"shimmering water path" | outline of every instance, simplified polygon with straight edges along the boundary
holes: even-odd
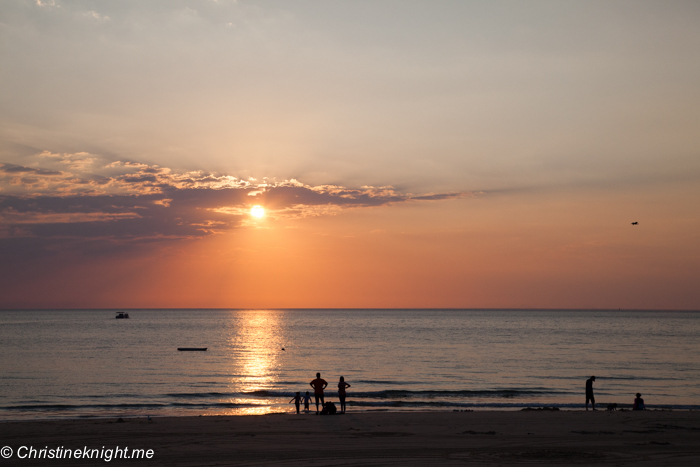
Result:
[[[289,401],[295,391],[311,390],[308,384],[319,371],[329,383],[328,398],[337,402],[337,382],[341,374],[352,386],[348,391],[348,410],[444,410],[488,408],[511,409],[541,406],[583,408],[585,379],[596,375],[595,391],[599,406],[611,402],[630,405],[636,392],[641,392],[649,407],[700,408],[700,312],[640,311],[346,310],[129,310],[129,320],[116,320],[114,311],[89,311],[0,311],[0,419],[13,419],[100,416],[238,414],[292,411]],[[207,352],[178,352],[177,347],[208,347]]]

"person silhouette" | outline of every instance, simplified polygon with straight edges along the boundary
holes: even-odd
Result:
[[[592,410],[596,410],[595,407],[595,400],[593,392],[593,383],[596,379],[595,376],[591,376],[587,381],[586,379],[586,410],[588,410],[588,404],[590,400],[592,406]]]
[[[304,410],[307,412],[309,411],[309,407],[311,399],[311,396],[309,395],[309,391],[306,391],[305,395],[303,397],[304,406]]]
[[[635,400],[634,401],[632,410],[645,410],[645,406],[644,399],[641,398],[641,394],[637,392]]]
[[[314,392],[316,407],[316,412],[319,413],[319,400],[320,400],[322,407],[325,402],[324,399],[324,389],[327,387],[328,383],[320,377],[320,373],[316,373],[316,379],[310,382],[310,386],[314,388]]]
[[[338,392],[340,404],[340,413],[344,415],[346,408],[346,402],[345,404],[346,396],[346,389],[352,386],[344,381],[344,377],[340,375],[340,379],[338,385]]]
[[[296,392],[294,397],[290,400],[290,404],[293,401],[296,407],[296,413],[299,414],[300,412],[300,405],[301,399],[300,392]]]

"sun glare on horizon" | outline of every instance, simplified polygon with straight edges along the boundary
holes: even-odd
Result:
[[[253,217],[257,218],[261,218],[265,215],[265,211],[264,208],[259,205],[256,205],[252,207],[250,212]]]

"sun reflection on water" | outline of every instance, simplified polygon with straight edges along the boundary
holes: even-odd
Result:
[[[242,407],[226,409],[219,410],[216,414],[211,415],[263,415],[273,413],[280,413],[284,411],[268,406],[261,406],[257,407]]]
[[[253,310],[249,311],[237,311],[230,321],[229,341],[231,352],[231,373],[230,384],[232,392],[250,394],[249,398],[244,396],[230,401],[239,404],[248,406],[221,410],[221,414],[261,414],[275,412],[274,408],[268,406],[269,400],[267,391],[275,387],[279,380],[280,354],[284,340],[280,311],[270,310]],[[254,396],[266,398],[266,402],[262,401]],[[265,404],[266,406],[254,407],[258,404]]]

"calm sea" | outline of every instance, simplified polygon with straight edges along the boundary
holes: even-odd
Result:
[[[341,375],[352,385],[348,392],[348,411],[507,409],[547,406],[577,409],[583,408],[585,379],[595,374],[595,394],[600,408],[609,402],[630,406],[636,392],[641,392],[649,408],[700,409],[700,312],[647,311],[363,310],[128,310],[131,319],[115,320],[115,311],[0,311],[0,420],[111,416],[248,414],[293,411],[289,401],[295,391],[311,390],[308,384],[318,371],[329,383],[327,398],[337,402],[337,382]],[[207,352],[178,352],[177,347],[208,347]]]

